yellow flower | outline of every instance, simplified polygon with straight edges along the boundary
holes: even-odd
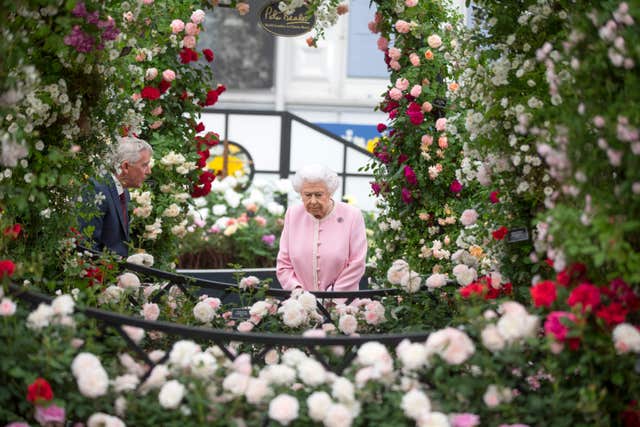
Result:
[[[366,148],[369,152],[373,153],[376,147],[380,140],[379,136],[369,140],[368,139]]]
[[[476,245],[472,245],[469,249],[470,254],[478,259],[484,256],[483,251],[483,250],[480,246]]]

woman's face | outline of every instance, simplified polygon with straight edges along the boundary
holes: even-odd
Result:
[[[318,219],[322,218],[328,214],[332,206],[331,196],[326,185],[322,182],[304,182],[301,188],[300,194],[306,211]]]

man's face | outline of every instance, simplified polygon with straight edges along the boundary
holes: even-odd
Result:
[[[123,162],[121,166],[121,171],[120,180],[123,186],[127,188],[136,188],[140,187],[146,178],[151,172],[150,164],[151,154],[148,150],[140,150],[140,158],[137,162],[131,163],[127,161]]]
[[[322,218],[327,214],[328,214],[331,207],[331,196],[325,184],[321,182],[304,182],[301,188],[301,196],[305,209],[312,215],[317,218]]]

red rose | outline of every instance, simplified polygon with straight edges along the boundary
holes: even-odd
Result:
[[[471,284],[467,285],[460,289],[460,293],[463,298],[467,299],[473,296],[483,296],[486,290],[482,283],[478,282],[472,282]]]
[[[569,286],[570,281],[570,277],[568,273],[564,270],[563,270],[556,275],[556,282],[561,285],[565,287]]]
[[[215,89],[219,96],[220,95],[226,91],[226,86],[222,84],[218,84],[217,88]]]
[[[199,180],[200,184],[209,184],[213,181],[215,180],[215,175],[213,172],[209,171],[205,171],[199,176]]]
[[[491,202],[492,203],[494,204],[499,203],[499,192],[497,191],[492,191],[490,194],[489,198]]]
[[[208,149],[202,151],[198,151],[199,159],[196,165],[200,168],[204,168],[206,165],[207,160],[209,157],[210,153]]]
[[[614,302],[608,306],[604,306],[598,309],[596,313],[596,316],[601,319],[610,327],[617,325],[624,322],[626,318],[628,311],[619,303]]]
[[[556,286],[554,282],[550,281],[544,281],[538,283],[534,286],[530,288],[530,292],[533,300],[536,307],[542,307],[540,306],[550,307],[556,299],[557,295]]]
[[[196,198],[205,196],[209,194],[211,190],[211,182],[207,182],[203,184],[195,184],[191,194],[193,198]]]
[[[218,91],[212,89],[207,92],[207,94],[205,102],[205,106],[208,106],[213,105],[218,101],[219,95]]]
[[[199,56],[197,52],[189,48],[184,48],[179,52],[181,63],[186,64],[190,62],[197,61]]]
[[[205,57],[208,62],[212,62],[214,59],[214,54],[212,50],[210,49],[205,49],[202,51]]]
[[[159,98],[161,94],[160,90],[154,87],[148,86],[146,86],[141,92],[141,97],[145,99],[151,100],[155,100]]]
[[[583,283],[574,288],[567,300],[567,304],[572,307],[580,303],[582,307],[582,313],[589,309],[593,311],[600,303],[600,291],[598,287],[589,283]]]
[[[379,123],[376,128],[379,133],[380,133],[387,129],[387,126],[385,124],[381,123]]]
[[[10,226],[6,227],[4,231],[4,235],[7,236],[11,237],[13,239],[17,239],[21,231],[21,224],[17,223],[12,226]]]
[[[100,285],[103,281],[103,274],[100,268],[96,267],[92,268],[89,268],[85,270],[86,274],[85,277],[90,280],[88,286],[93,286],[96,282]]]
[[[196,133],[199,133],[205,130],[205,125],[201,122],[199,122],[195,127],[195,128]]]
[[[492,235],[495,240],[502,240],[504,239],[508,232],[508,229],[504,226],[502,226],[496,230],[492,232]]]
[[[45,379],[41,378],[37,378],[33,383],[28,386],[28,391],[26,397],[29,402],[34,403],[38,403],[50,401],[53,399],[53,393],[50,385]]]
[[[10,277],[14,274],[15,270],[15,264],[10,260],[0,260],[0,278],[2,278],[6,276]]]
[[[180,94],[180,99],[184,101],[185,100],[189,97],[187,96],[189,96],[187,91],[183,91],[181,95]]]
[[[463,187],[461,183],[457,180],[454,179],[450,186],[450,191],[455,194],[457,194],[461,192]]]
[[[167,80],[162,80],[159,85],[159,90],[161,94],[164,94],[171,86],[171,82],[165,81]]]

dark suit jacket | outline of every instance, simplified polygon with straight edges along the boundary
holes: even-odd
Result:
[[[106,248],[124,257],[128,257],[128,248],[126,244],[129,240],[129,225],[130,218],[123,218],[123,214],[119,197],[116,186],[111,176],[107,176],[99,182],[93,179],[90,180],[93,187],[93,193],[88,191],[88,199],[85,197],[85,202],[93,203],[97,194],[101,192],[104,196],[104,200],[97,206],[99,213],[88,222],[81,220],[81,227],[94,226],[93,237],[93,250],[102,251]],[[127,207],[127,217],[130,198],[128,190],[125,187],[124,191]]]

